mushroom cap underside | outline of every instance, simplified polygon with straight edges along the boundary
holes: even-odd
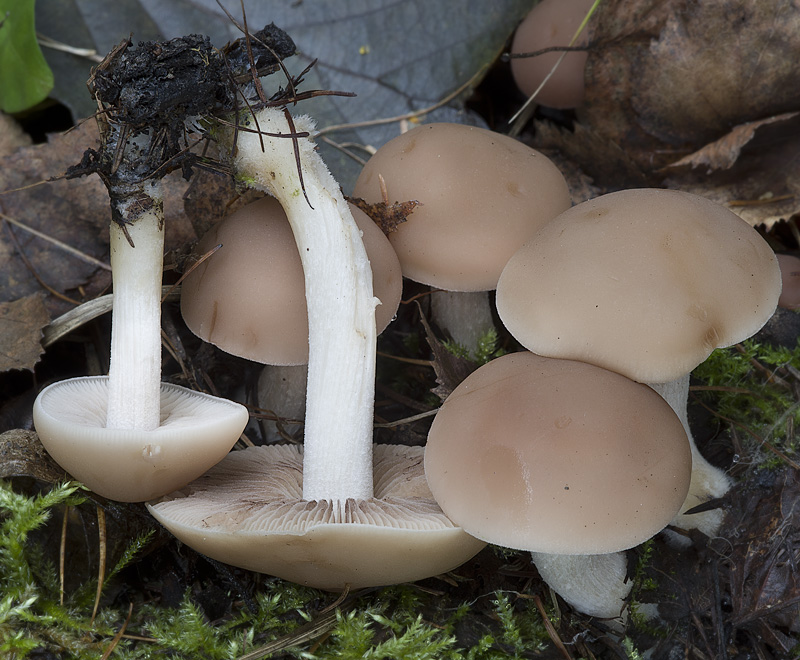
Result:
[[[273,575],[301,584],[334,591],[412,581],[452,570],[478,552],[486,544],[470,536],[451,522],[433,500],[424,478],[422,448],[390,445],[374,445],[375,498],[361,501],[349,500],[341,506],[326,501],[310,502],[302,499],[302,448],[290,445],[270,445],[234,452],[197,481],[147,506],[152,515],[184,543],[219,561],[250,570]]]
[[[34,425],[42,443],[54,460],[71,475],[101,496],[118,501],[144,501],[158,497],[184,485],[199,476],[225,456],[240,436],[249,418],[246,408],[237,403],[167,383],[161,383],[161,418],[159,427],[151,431],[105,428],[108,393],[108,376],[73,378],[55,383],[42,390],[35,402],[33,412]]]

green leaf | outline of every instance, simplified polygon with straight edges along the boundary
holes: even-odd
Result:
[[[0,0],[0,110],[9,113],[20,112],[35,105],[47,97],[54,84],[53,75],[44,58],[36,39],[34,12],[35,0]]]

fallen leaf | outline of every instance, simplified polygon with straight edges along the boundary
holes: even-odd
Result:
[[[0,372],[16,369],[32,371],[44,351],[41,342],[43,335],[42,329],[51,321],[43,301],[45,297],[40,293],[35,293],[13,302],[0,303]]]
[[[52,460],[42,445],[34,431],[15,429],[0,434],[0,478],[21,477],[31,477],[49,483],[64,481],[68,476],[66,472]]]
[[[455,355],[446,349],[442,342],[436,336],[420,308],[420,316],[426,336],[427,341],[433,353],[433,366],[436,377],[437,387],[432,389],[433,393],[443,401],[450,395],[457,385],[461,383],[467,376],[478,368],[477,364],[467,359]]]
[[[98,176],[69,180],[46,181],[64,173],[68,167],[79,162],[85,149],[97,146],[98,136],[95,122],[90,119],[67,133],[51,135],[47,143],[19,149],[0,161],[0,223],[0,232],[0,302],[15,300],[43,290],[31,269],[49,286],[62,294],[86,285],[90,295],[108,287],[109,275],[97,262],[108,263],[108,226],[110,219],[108,195]],[[167,177],[164,182],[167,248],[175,248],[196,236],[183,212],[183,194],[188,186],[177,171]],[[4,217],[41,233],[87,256],[87,260],[14,224],[3,222]],[[53,317],[63,313],[70,305],[49,294],[45,301]],[[22,249],[25,259],[18,252]]]
[[[737,126],[723,137],[703,147],[697,151],[667,166],[669,168],[688,166],[695,168],[702,166],[707,166],[707,174],[714,170],[731,168],[738,158],[744,145],[751,141],[759,128],[773,123],[780,122],[796,117],[799,112],[792,112],[756,121],[748,122]]]

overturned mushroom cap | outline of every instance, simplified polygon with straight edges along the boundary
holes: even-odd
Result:
[[[543,0],[530,11],[516,30],[511,49],[512,54],[530,53],[553,47],[563,47],[568,46],[584,18],[593,4],[593,0]],[[584,73],[588,52],[567,52],[537,96],[536,102],[552,108],[575,108],[584,101]],[[511,60],[511,70],[517,87],[527,96],[533,94],[550,73],[563,53],[555,51],[528,58],[515,58]],[[585,47],[588,41],[585,29],[575,45]]]
[[[202,474],[226,455],[239,437],[248,420],[247,410],[239,404],[167,383],[161,383],[160,425],[155,431],[105,428],[108,393],[108,376],[77,378],[55,383],[42,390],[34,405],[33,418],[40,440],[54,460],[73,476],[99,495],[118,501],[143,501],[160,496],[184,485]]]
[[[505,264],[518,247],[542,225],[570,206],[570,198],[565,178],[547,157],[516,140],[478,127],[446,123],[434,123],[417,127],[385,143],[366,164],[355,186],[354,195],[372,203],[382,202],[379,174],[384,179],[390,202],[415,200],[421,203],[388,237],[397,254],[405,276],[415,281],[451,291],[492,291]]]
[[[446,517],[431,496],[423,471],[423,448],[382,445],[374,446],[374,498],[369,500],[348,500],[342,509],[326,501],[306,501],[302,499],[302,448],[290,445],[271,445],[234,452],[200,479],[148,506],[152,515],[184,543],[217,560],[243,568],[277,576],[302,584],[330,590],[386,585],[419,579],[452,570],[478,552],[486,544],[469,536]]]
[[[637,189],[608,194],[572,207],[547,224],[511,258],[500,279],[497,292],[497,310],[505,326],[527,348],[542,355],[586,361],[610,369],[641,382],[665,382],[679,378],[704,361],[715,348],[732,345],[756,333],[773,314],[781,289],[781,274],[772,250],[754,229],[729,210],[699,196],[673,190]]]
[[[681,507],[690,483],[691,455],[686,434],[676,414],[653,390],[617,374],[585,363],[545,358],[527,352],[508,354],[479,368],[464,380],[445,401],[430,429],[424,467],[431,491],[447,516],[469,533],[488,542],[514,548],[554,554],[598,554],[619,551],[641,543],[665,527]]]
[[[200,240],[195,251],[200,256],[221,243],[221,248],[186,277],[182,285],[181,310],[188,327],[197,336],[229,353],[261,363],[279,365],[299,365],[308,362],[308,324],[303,271],[292,231],[284,211],[274,198],[266,197],[242,208],[217,224]],[[364,244],[372,267],[374,295],[382,302],[375,309],[377,331],[382,331],[393,318],[401,299],[402,277],[396,255],[382,231],[360,209],[350,206],[354,219],[363,233]]]

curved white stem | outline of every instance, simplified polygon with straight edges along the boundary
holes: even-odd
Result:
[[[723,522],[724,514],[723,509],[715,509],[696,514],[684,515],[684,512],[711,499],[722,497],[731,488],[731,481],[724,471],[710,464],[700,453],[696,445],[689,425],[687,409],[690,377],[687,373],[684,377],[665,383],[649,384],[670,406],[679,418],[689,439],[692,456],[692,472],[690,486],[686,499],[678,514],[673,519],[671,524],[682,529],[697,529],[709,537],[716,536]]]
[[[588,615],[611,619],[620,617],[624,620],[627,616],[626,599],[632,587],[632,581],[627,580],[627,560],[624,552],[619,552],[595,555],[563,555],[531,552],[532,559],[543,580],[568,603],[577,610]]]
[[[376,336],[371,268],[358,229],[336,182],[330,174],[308,138],[271,137],[263,133],[289,135],[291,130],[283,110],[268,107],[243,120],[248,128],[262,130],[262,134],[240,129],[235,169],[250,186],[266,191],[276,197],[287,213],[304,268],[309,327],[309,357],[304,447],[303,498],[307,500],[328,500],[342,503],[348,499],[369,499],[373,495],[372,446]],[[313,123],[305,116],[294,119],[296,131],[313,131]],[[295,145],[299,151],[303,182],[298,177]]]
[[[151,430],[158,428],[160,421],[161,337],[161,293],[164,243],[164,218],[160,183],[148,183],[143,186],[133,186],[127,193],[114,198],[120,217],[131,222],[123,228],[116,222],[112,222],[110,228],[110,251],[114,296],[113,306],[107,418],[106,424],[108,428]]]

